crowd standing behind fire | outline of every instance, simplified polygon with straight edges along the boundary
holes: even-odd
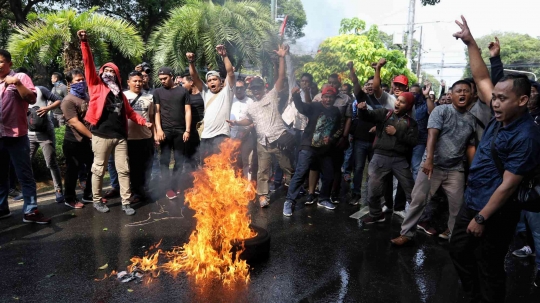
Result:
[[[461,30],[453,35],[467,46],[473,78],[458,80],[448,89],[443,81],[440,97],[436,98],[430,83],[410,85],[407,76],[395,75],[390,89],[381,82],[380,74],[386,63],[384,58],[373,64],[374,75],[363,84],[358,81],[352,61],[347,64],[352,84],[344,84],[337,74],[328,75],[328,82],[319,89],[307,72],[297,81],[287,45],[282,45],[274,52],[279,59],[277,79],[273,85],[258,77],[237,78],[224,46],[218,44],[216,51],[223,61],[224,71],[208,71],[203,83],[195,67],[196,53],[186,53],[190,71],[177,76],[170,67],[160,67],[157,74],[162,87],[154,89],[150,78],[151,68],[147,63],[139,64],[127,79],[127,90],[123,90],[118,68],[112,63],[106,63],[96,72],[87,32],[78,31],[85,70],[73,69],[66,74],[68,92],[59,73],[52,74],[53,93],[43,87],[35,87],[26,70],[13,71],[10,52],[0,49],[0,218],[9,217],[8,195],[23,202],[23,222],[48,224],[51,220],[38,210],[35,180],[32,173],[31,158],[41,145],[55,184],[56,201],[79,210],[88,202],[99,212],[108,213],[107,200],[121,195],[122,210],[128,215],[136,214],[130,204],[145,200],[150,189],[160,192],[172,200],[183,194],[191,172],[204,163],[204,159],[219,151],[219,143],[228,138],[242,141],[236,164],[246,178],[256,181],[258,202],[262,209],[271,206],[270,191],[282,185],[287,192],[283,208],[283,216],[294,216],[295,204],[305,195],[304,203],[333,211],[342,200],[353,206],[360,205],[362,184],[367,181],[369,213],[361,220],[365,225],[386,221],[385,213],[393,212],[403,218],[400,236],[390,241],[395,246],[411,244],[418,230],[450,241],[450,254],[470,302],[501,302],[505,297],[504,259],[510,243],[515,238],[523,247],[513,252],[516,257],[529,257],[537,250],[536,263],[540,273],[540,213],[522,210],[512,198],[522,179],[533,173],[540,163],[540,128],[539,84],[520,75],[504,75],[498,38],[490,44],[491,76],[481,56],[478,47],[463,16],[457,23]],[[439,234],[431,224],[434,196],[440,188],[447,197],[449,212],[446,230]],[[53,117],[66,127],[63,148],[67,167],[63,189],[55,159]],[[102,195],[102,183],[107,165],[113,189]],[[352,183],[350,194],[342,196],[341,181]],[[75,192],[77,179],[84,192],[80,201]],[[398,195],[392,196],[394,177],[398,182]],[[540,287],[540,274],[536,275],[535,285]],[[20,194],[15,187],[17,178],[22,190]],[[175,166],[170,170],[171,153]],[[367,161],[367,180],[363,179]]]

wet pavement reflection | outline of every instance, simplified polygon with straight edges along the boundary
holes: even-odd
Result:
[[[162,240],[160,248],[167,250],[186,243],[195,225],[193,211],[186,207],[181,200],[160,199],[159,201],[135,206],[137,214],[131,218],[123,214],[119,200],[109,203],[112,212],[105,214],[97,213],[89,204],[83,210],[73,210],[50,201],[41,204],[41,209],[54,219],[50,226],[26,225],[21,222],[21,209],[15,209],[13,218],[0,221],[0,258],[2,266],[0,302],[402,302],[406,303],[433,302],[439,303],[464,302],[462,290],[448,253],[448,242],[419,233],[413,246],[401,248],[390,247],[390,239],[398,235],[401,221],[397,216],[388,215],[386,223],[364,226],[357,220],[348,217],[360,208],[341,203],[334,212],[314,205],[306,206],[299,202],[293,216],[288,218],[282,215],[283,192],[278,191],[269,209],[261,209],[255,204],[250,205],[250,212],[254,224],[267,229],[271,236],[270,256],[267,261],[251,264],[251,280],[247,285],[241,281],[227,288],[217,280],[198,284],[181,272],[175,277],[162,272],[155,278],[145,277],[142,283],[121,283],[115,278],[104,277],[112,272],[126,270],[132,256],[142,256],[154,244]],[[540,302],[540,292],[532,286],[534,271],[534,260],[519,260],[508,256],[506,264],[508,275],[508,302]],[[108,263],[107,270],[98,269]]]

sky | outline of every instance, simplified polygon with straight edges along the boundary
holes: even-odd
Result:
[[[460,79],[463,74],[463,68],[440,68],[443,52],[445,65],[454,64],[465,64],[464,44],[460,40],[456,40],[451,35],[460,30],[454,21],[464,15],[467,20],[473,36],[478,37],[489,34],[495,31],[524,33],[536,37],[540,36],[540,27],[532,27],[531,24],[536,24],[540,10],[540,3],[534,0],[514,0],[510,1],[494,0],[443,0],[435,6],[422,6],[420,0],[416,0],[416,8],[415,21],[418,27],[415,33],[415,39],[420,40],[420,25],[423,29],[423,44],[422,63],[433,68],[423,70],[433,75],[439,80],[444,79],[449,85]],[[356,17],[366,22],[367,29],[373,24],[379,25],[379,30],[389,34],[406,31],[407,25],[409,0],[302,0],[308,23],[304,29],[305,37],[298,40],[292,51],[299,54],[315,54],[320,43],[326,38],[338,35],[339,27],[341,19]]]

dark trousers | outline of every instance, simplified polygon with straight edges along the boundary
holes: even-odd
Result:
[[[66,161],[66,171],[64,184],[65,188],[64,196],[67,201],[73,201],[76,197],[76,188],[81,166],[85,166],[85,179],[88,181],[84,191],[84,197],[92,197],[92,174],[91,170],[94,157],[92,150],[91,143],[87,141],[79,142],[68,141],[64,140],[63,145],[63,151]]]
[[[322,185],[319,197],[321,201],[329,201],[330,197],[330,192],[333,180],[333,169],[332,157],[329,155],[317,155],[310,150],[300,150],[298,157],[297,165],[293,176],[290,183],[286,197],[287,201],[295,202],[299,195],[303,183],[309,172],[310,168],[314,168],[314,164],[318,167],[322,175]]]
[[[128,140],[128,153],[130,172],[130,181],[132,194],[145,197],[145,192],[144,188],[148,179],[150,181],[152,167],[152,163],[154,151],[154,141],[152,137],[147,139],[135,140]]]
[[[468,226],[478,212],[463,205],[456,219],[450,242],[450,255],[460,278],[464,290],[470,302],[504,302],[506,291],[506,276],[504,266],[505,257],[508,251],[509,245],[513,238],[520,215],[520,211],[513,202],[509,202],[486,221],[482,237],[476,237],[467,233]]]
[[[179,173],[181,173],[184,161],[185,143],[183,140],[183,130],[164,130],[165,136],[165,140],[160,145],[161,150],[160,163],[161,176],[163,181],[164,186],[169,186],[165,189],[175,191],[179,190],[178,185]],[[170,174],[169,167],[172,151],[174,154],[174,159],[175,163],[173,169],[172,175]]]
[[[353,190],[354,193],[360,195],[361,193],[362,184],[366,159],[370,162],[373,155],[372,144],[369,142],[354,139],[353,144],[354,165]]]
[[[214,154],[216,154],[220,152],[219,146],[225,139],[229,138],[228,136],[224,135],[218,135],[218,136],[211,138],[201,139],[200,143],[201,159],[202,165],[204,165],[204,159]]]

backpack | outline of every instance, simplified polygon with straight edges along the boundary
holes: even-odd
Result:
[[[28,121],[28,127],[29,131],[38,132],[46,132],[48,129],[48,116],[46,115],[40,117],[37,111],[41,108],[38,106],[34,106],[30,108],[29,108],[27,113]]]

